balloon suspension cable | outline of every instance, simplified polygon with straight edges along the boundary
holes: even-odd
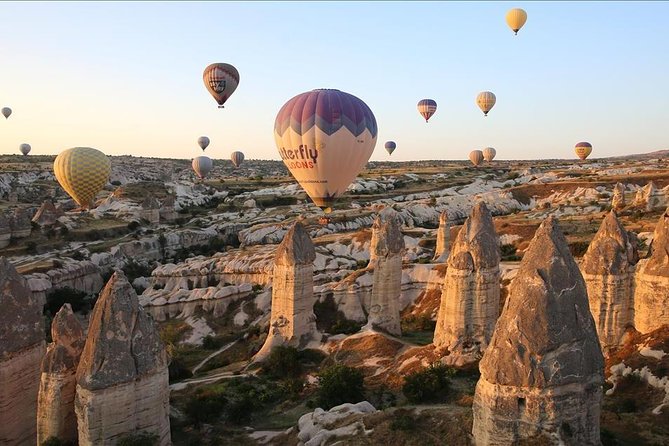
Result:
[[[222,109],[223,107],[224,109],[224,105],[218,105],[218,108]]]

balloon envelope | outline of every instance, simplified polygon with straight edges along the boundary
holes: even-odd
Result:
[[[484,113],[485,116],[487,116],[488,112],[492,109],[496,102],[496,96],[492,92],[488,91],[480,92],[476,98],[476,102],[479,107]]]
[[[396,143],[393,141],[389,141],[385,143],[385,148],[389,154],[392,154],[396,148]]]
[[[223,108],[225,103],[238,86],[240,78],[238,71],[234,66],[226,63],[213,63],[206,67],[203,74],[203,80],[206,87],[209,92],[219,105],[219,108]]]
[[[20,152],[24,155],[29,155],[27,154],[31,151],[31,147],[29,144],[25,143],[24,143],[19,146],[19,148]]]
[[[508,25],[514,32],[517,35],[518,32],[526,22],[527,18],[527,13],[523,9],[515,8],[508,11],[506,15],[506,21]]]
[[[437,102],[431,99],[423,99],[418,102],[417,106],[419,113],[425,118],[426,124],[431,116],[435,113],[437,108]]]
[[[482,151],[483,155],[485,161],[490,162],[494,159],[496,155],[496,151],[495,149],[491,147],[487,147]]]
[[[12,112],[11,108],[7,107],[3,107],[1,110],[2,115],[6,118],[8,118],[12,113]]]
[[[205,156],[200,156],[193,159],[192,163],[192,167],[195,172],[200,179],[204,179],[213,168],[213,161],[209,157]]]
[[[239,151],[236,151],[231,154],[231,160],[233,164],[235,167],[239,167],[243,161],[245,157],[243,153]]]
[[[65,191],[83,208],[89,207],[99,191],[103,188],[109,179],[111,171],[111,162],[105,154],[98,150],[86,147],[76,147],[61,152],[54,161],[54,173],[58,181]]]
[[[210,143],[210,139],[206,136],[202,136],[198,138],[198,144],[201,148],[204,151]]]
[[[318,89],[297,95],[284,104],[278,113],[275,121],[274,132],[275,141],[281,157],[291,173],[304,189],[316,205],[322,208],[329,208],[346,189],[366,164],[373,152],[376,142],[378,130],[376,120],[370,108],[360,99],[350,94],[338,90],[328,89]]]
[[[592,146],[590,143],[586,142],[580,142],[576,144],[575,148],[575,152],[578,157],[582,160],[584,160],[591,154],[592,150]]]
[[[477,166],[481,164],[484,159],[483,152],[480,150],[475,150],[471,152],[470,151],[469,158],[470,160],[474,166]]]

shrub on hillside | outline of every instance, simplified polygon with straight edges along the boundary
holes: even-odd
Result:
[[[323,370],[318,376],[319,387],[317,393],[317,404],[322,408],[326,410],[338,405],[345,403],[356,403],[364,400],[364,390],[363,374],[359,369],[340,364],[335,364]]]
[[[436,403],[445,401],[449,394],[450,388],[450,377],[454,374],[454,370],[442,364],[434,363],[427,368],[413,373],[405,377],[405,379],[402,391],[405,396],[410,402],[415,404],[428,403]]]
[[[117,446],[157,446],[159,438],[156,434],[141,432],[143,433],[138,433],[127,435],[123,437],[117,442]]]
[[[299,353],[296,348],[288,346],[277,346],[272,349],[270,354],[264,362],[262,366],[262,372],[272,378],[281,379],[296,377],[302,373],[302,365],[300,362]]]

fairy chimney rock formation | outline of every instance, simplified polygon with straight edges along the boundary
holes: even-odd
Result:
[[[626,204],[624,195],[625,191],[625,186],[620,183],[616,183],[616,184],[613,190],[612,205],[612,209],[618,211],[624,208]]]
[[[647,333],[656,329],[665,324],[669,324],[669,208],[660,218],[655,229],[649,257],[639,262],[635,278],[634,309],[634,323],[636,330],[642,333]]]
[[[433,343],[437,348],[449,350],[445,362],[453,364],[460,364],[475,361],[486,348],[492,335],[499,312],[500,288],[500,259],[499,240],[495,230],[491,214],[482,201],[475,205],[454,241],[449,257]]]
[[[481,376],[477,384],[473,406],[474,419],[473,435],[476,446],[517,444],[521,440],[544,436],[551,437],[556,444],[575,445],[600,445],[600,413],[604,363],[593,319],[589,311],[585,283],[555,220],[550,216],[538,229],[524,256],[516,276],[510,286],[509,295],[495,329],[490,345],[479,364]]]
[[[156,435],[160,446],[170,444],[168,364],[166,351],[152,319],[139,305],[135,291],[122,273],[116,272],[102,291],[93,311],[85,344],[76,374],[75,410],[77,417],[79,446],[116,444],[120,438],[138,432],[143,432]]]
[[[28,287],[24,279],[4,257],[0,257],[0,417],[0,444],[5,445],[35,444],[37,401],[38,390],[40,381],[40,362],[45,352],[44,329],[41,306]]]
[[[439,226],[437,232],[437,236],[435,252],[433,260],[436,263],[443,263],[447,261],[449,255],[450,241],[450,227],[448,213],[447,211],[442,211],[439,220]]]
[[[261,360],[269,354],[274,346],[281,345],[286,345],[303,348],[318,336],[313,309],[315,298],[313,291],[313,263],[316,257],[314,245],[302,223],[298,221],[291,227],[278,247],[275,255],[272,284],[272,298],[269,334],[262,348],[255,356],[255,360]]]
[[[51,200],[45,200],[35,214],[32,219],[32,221],[42,228],[43,228],[55,225],[57,222],[58,217],[62,216],[62,212],[58,211]]]
[[[160,220],[160,203],[155,197],[151,196],[147,196],[142,203],[141,208],[140,214],[140,218],[147,220],[151,224],[158,224]]]
[[[400,301],[402,270],[402,259],[405,247],[404,239],[397,214],[393,209],[388,208],[381,211],[375,220],[372,227],[372,236],[370,246],[370,261],[368,267],[373,270],[373,280],[372,293],[368,315],[368,323],[371,327],[380,329],[397,336],[401,335],[400,314]]]
[[[621,225],[614,211],[611,211],[605,218],[582,259],[581,269],[587,288],[590,309],[594,319],[602,348],[606,352],[612,347],[618,346],[625,331],[626,327],[633,324],[633,292],[634,266],[637,257],[634,248],[625,229]]]
[[[50,437],[55,437],[65,442],[77,443],[77,421],[74,406],[76,383],[76,372],[80,356],[84,346],[85,340],[84,330],[71,308],[70,304],[64,304],[53,319],[51,327],[51,332],[53,343],[49,344],[41,365],[41,379],[38,397],[37,416],[37,444],[40,445]]]
[[[634,205],[642,207],[647,211],[651,211],[663,205],[663,198],[657,189],[654,182],[652,180],[642,188],[638,190],[636,195]]]

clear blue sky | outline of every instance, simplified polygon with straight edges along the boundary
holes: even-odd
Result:
[[[10,106],[15,111],[8,121],[0,117],[0,153],[17,153],[20,142],[32,143],[34,154],[54,154],[72,146],[91,146],[110,154],[190,158],[201,153],[195,141],[202,134],[212,139],[207,155],[226,159],[233,150],[242,150],[248,158],[280,159],[273,140],[273,122],[280,107],[293,95],[316,88],[335,88],[357,95],[372,108],[380,129],[373,160],[465,159],[471,149],[495,146],[499,159],[572,158],[574,144],[584,139],[594,145],[593,157],[637,153],[669,148],[669,90],[666,86],[669,69],[669,3],[651,2],[461,2],[373,2],[101,3],[0,3],[0,106]],[[221,111],[202,85],[202,70],[211,62],[228,62],[239,68],[241,84]],[[510,7],[524,7],[529,21],[515,37],[503,18]],[[486,119],[474,103],[477,92],[491,89],[497,96],[497,104]],[[436,99],[439,109],[427,125],[419,115],[415,103],[422,98]],[[399,146],[391,158],[382,147],[391,138]]]

